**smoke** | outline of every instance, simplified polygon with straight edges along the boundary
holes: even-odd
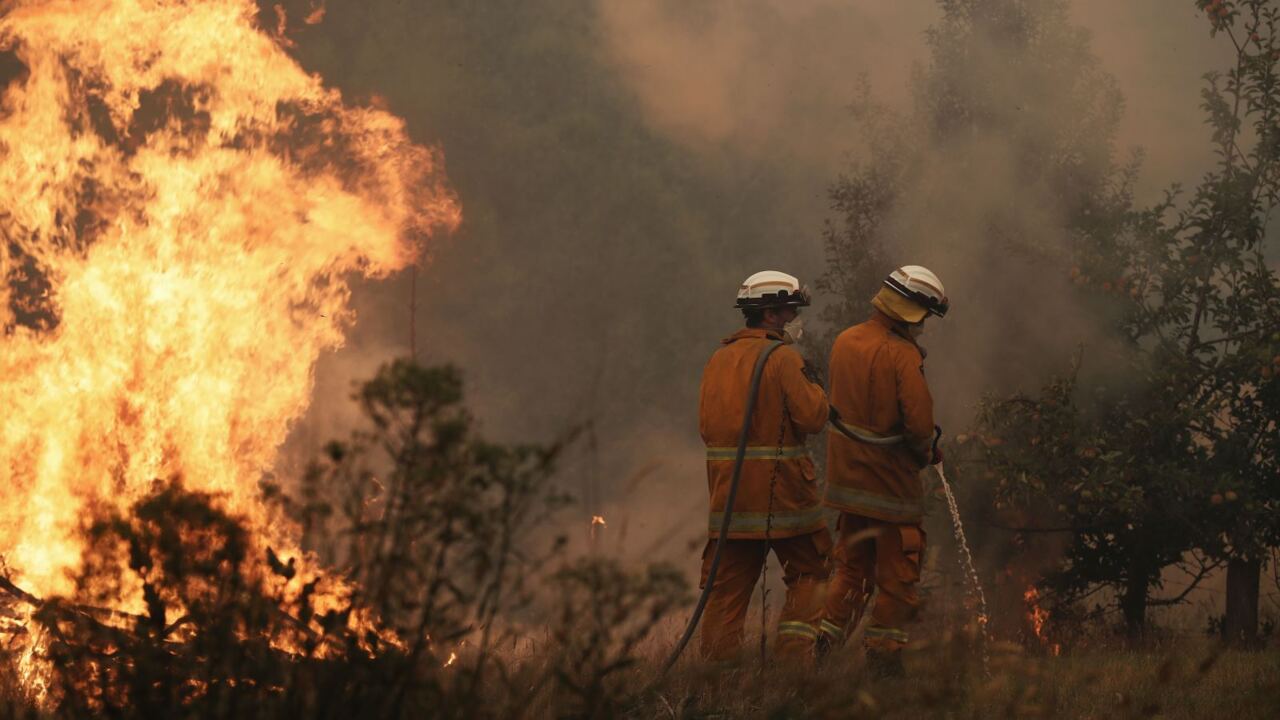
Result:
[[[488,433],[500,439],[547,440],[577,424],[592,423],[594,449],[580,448],[566,469],[568,488],[599,503],[583,512],[583,534],[593,510],[609,518],[603,544],[639,556],[654,547],[687,565],[686,543],[703,533],[700,516],[678,525],[683,510],[704,501],[705,483],[696,423],[697,385],[704,361],[741,321],[729,305],[737,282],[756,270],[777,267],[812,282],[823,268],[822,225],[829,216],[827,187],[849,163],[867,157],[869,138],[849,109],[864,78],[876,100],[903,114],[914,100],[913,80],[929,60],[926,32],[942,15],[936,3],[769,0],[701,4],[615,0],[535,1],[450,6],[374,0],[327,4],[323,23],[289,28],[299,60],[354,97],[377,93],[419,139],[441,144],[467,217],[452,242],[436,243],[419,276],[412,322],[408,279],[358,287],[353,299],[359,319],[348,348],[319,367],[317,397],[307,423],[317,441],[353,418],[347,398],[353,380],[391,353],[406,353],[412,324],[420,359],[463,366],[472,405]],[[927,334],[930,373],[946,424],[958,428],[971,418],[973,402],[992,381],[1018,386],[1065,366],[1079,339],[1094,337],[1062,276],[1044,272],[1044,253],[1060,245],[1060,207],[1045,188],[1022,188],[1017,160],[999,138],[976,138],[942,162],[920,169],[920,193],[895,219],[896,261],[933,265],[948,284],[956,310]],[[1173,180],[1194,181],[1212,162],[1198,111],[1200,76],[1226,56],[1190,3],[1079,1],[1068,19],[1088,33],[1091,49],[1126,101],[1113,143],[1118,161],[1135,145],[1146,151],[1138,198],[1149,201]],[[983,82],[1005,91],[1010,104],[1028,87],[1006,81],[1017,68],[994,65]],[[984,232],[993,213],[1018,237]],[[618,541],[623,516],[630,516],[625,543]]]
[[[847,107],[861,73],[869,75],[876,93],[893,102],[905,102],[912,62],[919,59],[924,29],[938,12],[931,4],[853,3],[834,0],[750,0],[734,3],[703,4],[598,0],[599,19],[607,37],[606,54],[638,96],[648,119],[657,128],[698,152],[733,152],[774,159],[785,157],[808,166],[829,165],[849,149],[851,125]]]
[[[987,110],[1014,115],[991,125],[1016,128],[1020,136],[983,135],[924,150],[924,167],[911,169],[904,184],[912,190],[890,220],[888,262],[926,264],[941,273],[957,311],[926,336],[936,353],[931,368],[944,420],[954,426],[967,422],[981,391],[1025,387],[1043,378],[1046,368],[1065,370],[1077,345],[1104,346],[1106,336],[1087,317],[1065,274],[1062,188],[1028,183],[1026,144],[1109,149],[1108,156],[1087,158],[1080,174],[1099,176],[1106,164],[1140,151],[1144,162],[1135,189],[1138,202],[1151,202],[1174,182],[1193,183],[1214,161],[1198,108],[1202,74],[1231,58],[1231,47],[1212,38],[1194,3],[1174,4],[1154,0],[1126,3],[1080,0],[1070,5],[1060,46],[1085,42],[1080,59],[1097,56],[1097,69],[1059,68],[1054,76],[1030,73],[1001,34],[979,44],[988,57],[971,60],[965,91],[984,96]],[[600,18],[609,39],[609,56],[640,100],[648,122],[691,151],[708,157],[732,149],[752,156],[783,152],[811,178],[825,177],[868,157],[873,136],[861,134],[847,111],[855,78],[865,75],[874,99],[907,118],[930,60],[925,30],[941,19],[935,3],[753,2],[690,8],[682,3],[599,1]],[[1101,97],[1113,89],[1126,99],[1114,115]],[[927,143],[928,128],[917,128],[918,143]],[[1054,3],[1027,3],[1039,13]],[[1065,54],[1062,46],[1037,49]]]
[[[596,0],[601,24],[607,37],[606,54],[639,99],[650,124],[697,152],[797,153],[807,161],[835,163],[860,145],[847,109],[859,77],[865,76],[877,100],[900,109],[910,103],[912,71],[928,62],[925,31],[942,16],[937,3],[842,2],[838,0],[756,0],[708,5],[653,1]],[[1145,149],[1143,189],[1157,192],[1172,182],[1191,182],[1213,163],[1199,110],[1202,74],[1231,60],[1230,44],[1209,36],[1202,12],[1192,3],[1145,0],[1117,3],[1106,0],[1076,0],[1069,4],[1070,20],[1088,36],[1090,46],[1127,100],[1117,139],[1117,147]]]
[[[1200,105],[1204,73],[1227,68],[1234,58],[1234,50],[1224,37],[1210,38],[1207,20],[1193,2],[1167,2],[1163,0],[1132,0],[1123,4],[1098,0],[1077,0],[1070,5],[1072,19],[1090,34],[1091,46],[1105,69],[1114,75],[1125,100],[1125,112],[1120,121],[1116,144],[1122,148],[1138,147],[1144,150],[1143,173],[1138,185],[1140,201],[1152,202],[1160,192],[1173,183],[1193,184],[1215,161]]]

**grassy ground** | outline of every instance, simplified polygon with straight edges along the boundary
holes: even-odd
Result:
[[[803,662],[774,660],[762,666],[755,646],[750,646],[736,663],[709,664],[696,658],[696,647],[663,679],[656,674],[666,642],[653,642],[634,663],[626,662],[605,673],[591,672],[585,666],[539,648],[518,657],[514,652],[502,658],[503,680],[493,676],[468,692],[469,675],[446,670],[440,702],[408,709],[394,717],[667,718],[674,720],[724,718],[1142,718],[1280,718],[1280,645],[1256,651],[1228,650],[1200,637],[1166,637],[1135,648],[1106,642],[1055,657],[1008,644],[992,646],[988,654],[990,676],[984,672],[981,652],[963,635],[913,647],[905,655],[906,677],[876,680],[867,673],[857,642],[837,651],[819,668]],[[276,708],[184,707],[168,717],[259,718],[292,717],[287,704]],[[35,712],[11,686],[0,692],[0,718],[88,716],[51,707]],[[322,717],[386,717],[377,707],[336,715],[308,705]],[[148,717],[141,708],[132,707],[120,717]]]
[[[915,649],[906,656],[907,677],[877,681],[867,676],[859,652],[847,649],[818,670],[793,663],[773,663],[765,673],[755,658],[730,666],[712,667],[693,660],[681,663],[666,682],[639,699],[631,715],[638,717],[697,718],[835,718],[839,717],[946,718],[1033,717],[1090,718],[1156,717],[1167,718],[1280,718],[1280,647],[1253,652],[1222,649],[1207,640],[1183,639],[1137,649],[1098,647],[1059,657],[1029,654],[1015,646],[995,647],[990,653],[991,678],[984,677],[980,659],[961,638]],[[645,671],[637,670],[631,681],[652,681]]]

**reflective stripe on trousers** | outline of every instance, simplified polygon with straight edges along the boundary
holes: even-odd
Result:
[[[809,457],[804,446],[785,446],[780,448],[776,446],[749,446],[745,449],[744,460],[771,460],[794,459]],[[738,447],[734,446],[726,447],[707,447],[707,460],[725,460],[732,461],[736,459]]]
[[[873,624],[867,627],[864,637],[868,640],[880,638],[889,640],[906,645],[909,641],[909,635],[904,630]]]
[[[791,636],[800,637],[809,640],[817,640],[818,632],[813,626],[807,623],[795,621],[785,621],[778,624],[778,634],[780,638],[784,636]]]

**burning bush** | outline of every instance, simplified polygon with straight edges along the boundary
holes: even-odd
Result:
[[[281,689],[286,684],[289,655],[314,655],[319,635],[304,621],[311,616],[307,594],[291,600],[279,595],[267,564],[251,552],[255,545],[243,520],[229,514],[208,494],[188,491],[176,480],[163,484],[124,513],[108,512],[88,526],[84,567],[77,579],[77,596],[40,603],[34,615],[46,637],[55,698],[68,716],[95,715],[105,712],[159,716],[196,703],[203,707],[224,707],[260,702],[259,695]],[[146,612],[137,616],[104,610],[139,585],[146,600]]]
[[[83,530],[85,553],[72,596],[40,599],[5,581],[13,602],[32,608],[29,641],[49,694],[37,700],[73,717],[104,714],[150,717],[190,714],[233,715],[248,707],[263,715],[399,716],[454,707],[478,692],[497,643],[516,637],[518,613],[534,599],[524,581],[564,544],[555,540],[548,554],[531,553],[527,530],[564,500],[548,486],[559,447],[501,446],[480,439],[463,407],[460,377],[453,368],[423,368],[405,361],[385,366],[357,395],[372,425],[347,444],[330,446],[327,459],[311,471],[296,496],[271,483],[262,486],[268,503],[281,511],[277,522],[300,522],[307,552],[278,553],[217,495],[188,489],[179,479],[157,483],[153,491],[123,512],[102,504]],[[143,612],[132,614],[109,609],[133,595],[143,598]]]

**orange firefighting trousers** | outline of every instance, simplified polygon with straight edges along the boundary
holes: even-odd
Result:
[[[832,556],[834,571],[828,592],[820,632],[832,636],[837,645],[861,616],[874,588],[879,590],[864,640],[865,647],[892,651],[901,649],[910,639],[905,627],[916,618],[920,603],[917,587],[925,544],[925,533],[919,525],[896,524],[842,512],[837,524],[838,537]]]
[[[788,591],[779,621],[776,654],[781,657],[805,657],[811,655],[823,609],[823,597],[829,570],[827,558],[832,544],[829,532],[824,528],[818,532],[779,539],[727,539],[715,582],[702,620],[700,640],[702,657],[714,660],[730,659],[741,647],[750,598],[771,548],[783,569],[783,579]],[[701,586],[705,584],[716,546],[716,539],[708,540],[703,556]]]

